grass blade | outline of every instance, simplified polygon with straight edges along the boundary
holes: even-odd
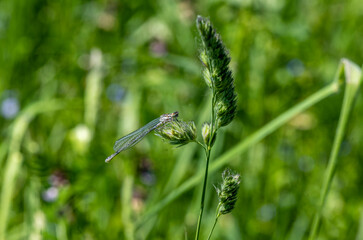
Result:
[[[329,191],[332,181],[337,163],[338,155],[342,142],[345,131],[348,121],[349,114],[353,108],[354,102],[358,92],[360,84],[362,80],[361,71],[358,66],[348,60],[343,59],[339,67],[336,77],[336,81],[340,81],[343,73],[345,74],[345,89],[343,102],[336,132],[327,168],[325,172],[325,176],[323,180],[323,184],[321,190],[319,203],[317,211],[314,217],[310,233],[309,240],[314,240],[317,233],[318,227],[321,217],[321,213],[326,201],[327,195]]]

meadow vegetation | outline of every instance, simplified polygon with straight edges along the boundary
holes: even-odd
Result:
[[[234,119],[220,130],[212,147],[200,239],[207,239],[214,222],[219,201],[222,172],[227,167],[240,175],[238,197],[233,212],[219,217],[211,239],[299,240],[304,239],[363,239],[363,198],[362,193],[363,151],[361,147],[363,136],[363,110],[362,91],[359,87],[363,60],[363,5],[360,0],[334,1],[176,1],[172,0],[142,1],[80,1],[2,0],[0,7],[0,240],[31,239],[194,239],[200,206],[205,166],[205,151],[196,143],[175,148],[152,133],[131,149],[121,153],[107,164],[103,161],[112,153],[114,141],[163,114],[178,111],[180,120],[195,122],[199,141],[203,142],[201,132],[211,115],[212,95],[203,77],[205,64],[200,56],[201,42],[196,22],[198,15],[208,17],[229,51],[237,99]]]

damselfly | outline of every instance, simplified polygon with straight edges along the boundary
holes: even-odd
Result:
[[[135,145],[144,138],[147,134],[163,125],[168,122],[172,121],[178,117],[178,112],[172,112],[174,113],[160,115],[162,116],[153,120],[141,128],[136,130],[133,132],[121,138],[116,141],[113,148],[114,148],[115,153],[109,156],[105,161],[105,162],[109,162],[111,160],[118,154],[122,151],[123,151]]]

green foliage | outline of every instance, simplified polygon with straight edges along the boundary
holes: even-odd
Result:
[[[359,65],[363,62],[362,56],[363,48],[362,4],[359,0],[336,1],[195,1],[80,1],[2,0],[0,4],[0,199],[0,217],[7,215],[5,222],[0,220],[8,240],[41,236],[45,239],[180,239],[193,239],[199,204],[205,157],[195,143],[174,149],[153,135],[149,135],[135,147],[120,154],[108,165],[103,160],[113,152],[112,146],[116,139],[140,127],[162,114],[178,110],[182,119],[194,119],[198,130],[210,114],[210,95],[201,79],[201,69],[206,67],[198,62],[198,31],[194,24],[198,14],[208,17],[221,35],[230,55],[235,88],[238,98],[235,119],[219,133],[213,148],[211,170],[219,173],[210,175],[208,186],[218,183],[222,167],[227,165],[241,175],[239,198],[232,213],[220,218],[212,239],[306,239],[319,203],[320,190],[337,126],[344,91],[337,92],[329,87],[342,57],[347,57]],[[360,239],[363,232],[361,185],[363,168],[361,143],[363,138],[363,99],[358,96],[343,137],[336,170],[323,210],[318,232],[319,239]],[[218,199],[213,189],[208,189],[201,239],[205,239],[213,223]],[[282,116],[284,121],[277,125],[274,118],[323,89],[325,95],[296,111]],[[3,109],[16,109],[20,110],[14,115]]]

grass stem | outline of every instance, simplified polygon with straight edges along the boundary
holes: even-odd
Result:
[[[361,80],[361,71],[352,63],[347,60],[342,60],[337,76],[336,75],[337,81],[344,69],[345,75],[345,83],[346,81],[344,97],[341,111],[331,152],[328,164],[323,181],[318,208],[316,213],[314,217],[310,233],[309,240],[314,240],[316,236],[323,208],[325,204],[328,192],[329,192],[337,164],[338,155],[341,145],[347,124],[348,120],[349,114],[354,104],[354,99],[356,98]]]
[[[196,233],[195,238],[197,240],[199,239],[200,230],[202,219],[204,208],[205,196],[207,181],[208,177],[208,173],[209,163],[211,150],[209,147],[206,152],[206,165],[204,179],[202,194],[201,201],[199,218],[198,219],[197,229]]]
[[[219,217],[220,216],[216,216],[213,226],[209,234],[208,239],[209,240],[210,240],[216,225]]]

